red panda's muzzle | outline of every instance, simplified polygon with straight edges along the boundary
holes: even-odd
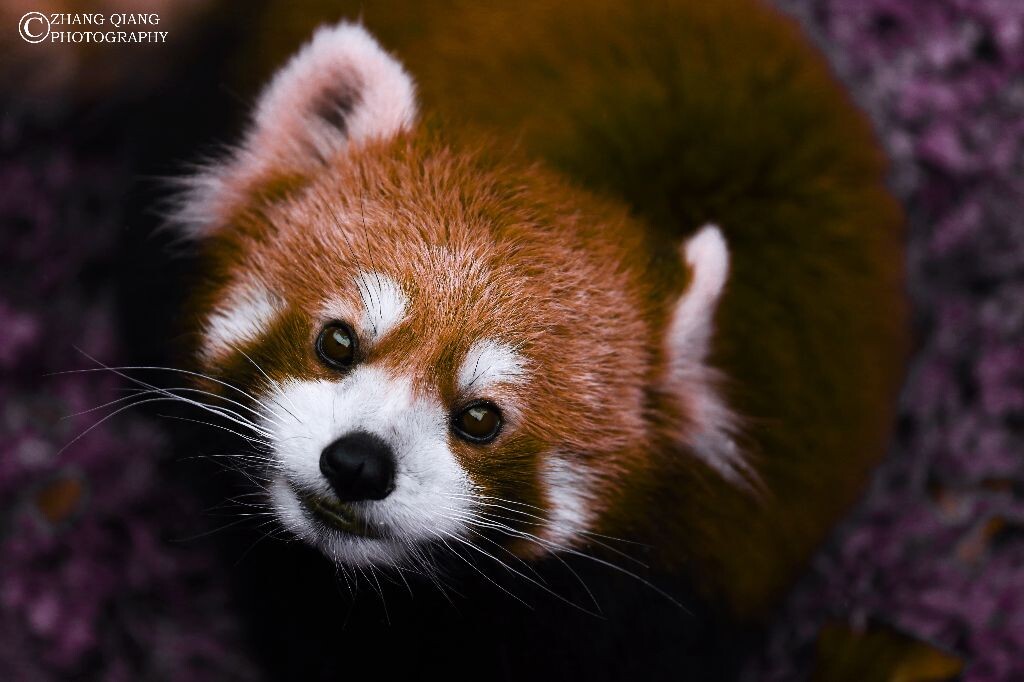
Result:
[[[339,438],[323,449],[320,457],[319,468],[340,502],[371,500],[382,500],[394,490],[396,468],[395,455],[390,445],[380,437],[366,431],[353,431]]]

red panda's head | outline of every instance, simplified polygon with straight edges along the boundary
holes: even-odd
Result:
[[[197,297],[200,337],[197,354],[203,371],[227,401],[222,410],[262,448],[269,501],[282,524],[339,562],[358,565],[415,562],[429,548],[497,543],[524,558],[572,547],[603,528],[607,516],[630,500],[633,481],[664,465],[664,451],[679,459],[696,456],[728,478],[741,478],[746,466],[729,436],[732,418],[714,390],[713,374],[705,362],[714,309],[728,273],[728,252],[717,228],[706,227],[682,246],[678,276],[652,276],[652,240],[623,207],[574,188],[553,173],[476,149],[447,145],[417,127],[413,82],[400,65],[359,26],[344,24],[321,30],[274,78],[259,100],[249,132],[229,157],[191,178],[178,218],[208,257],[208,281]]]

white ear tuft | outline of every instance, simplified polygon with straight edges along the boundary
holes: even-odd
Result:
[[[260,96],[248,130],[241,143],[228,158],[207,165],[181,183],[182,190],[171,220],[180,226],[188,237],[203,237],[223,224],[232,209],[245,200],[252,183],[273,174],[303,173],[317,168],[346,150],[353,143],[390,137],[413,126],[416,116],[415,86],[401,64],[384,50],[361,25],[344,22],[320,28],[272,79]]]
[[[734,437],[739,422],[719,392],[719,374],[707,362],[713,331],[714,315],[729,273],[729,251],[721,231],[715,225],[706,225],[683,245],[680,253],[690,270],[690,284],[677,303],[668,329],[665,348],[669,362],[666,386],[684,405],[692,421],[679,435],[679,439],[698,457],[725,478],[739,485],[750,485],[756,478]]]
[[[712,329],[714,312],[729,273],[729,254],[725,240],[717,226],[706,225],[682,246],[683,256],[691,272],[691,280],[688,288],[677,305],[670,329],[668,342],[674,359],[687,362],[702,362],[706,357]]]
[[[254,116],[253,126],[245,145],[251,149],[305,155],[312,151],[324,158],[328,158],[351,142],[390,137],[414,123],[416,110],[413,82],[399,62],[389,55],[362,26],[343,22],[333,26],[319,28],[308,43],[276,74],[262,94]]]

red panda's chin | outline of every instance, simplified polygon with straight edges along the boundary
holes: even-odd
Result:
[[[335,563],[358,567],[373,566],[391,566],[403,563],[407,557],[408,547],[412,544],[402,529],[389,527],[358,512],[350,505],[344,505],[313,494],[300,492],[283,477],[278,477],[271,484],[269,490],[274,510],[280,522],[295,536],[316,548]]]
[[[371,521],[358,509],[358,505],[344,503],[331,498],[312,493],[305,493],[296,490],[295,492],[303,508],[315,523],[323,524],[331,530],[354,536],[381,539],[388,538],[389,530],[385,524]]]

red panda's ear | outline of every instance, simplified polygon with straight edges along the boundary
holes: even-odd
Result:
[[[721,232],[715,225],[706,225],[682,246],[681,254],[690,272],[690,282],[674,308],[665,339],[665,352],[669,363],[664,386],[670,394],[675,396],[688,417],[677,435],[679,443],[728,480],[741,484],[750,484],[755,478],[735,437],[739,424],[720,391],[719,375],[707,361],[714,330],[715,313],[729,274],[729,250]]]
[[[200,237],[216,229],[252,183],[270,174],[304,174],[344,152],[350,145],[372,139],[388,138],[413,125],[416,115],[415,84],[399,62],[384,50],[361,25],[344,22],[321,28],[273,77],[260,96],[252,116],[252,121],[241,143],[228,158],[205,166],[199,173],[185,181],[185,190],[173,217],[189,237]]]
[[[716,225],[706,225],[682,246],[682,256],[690,272],[690,283],[676,305],[668,333],[667,344],[671,365],[680,367],[705,362],[713,330],[714,314],[729,273],[729,252],[724,238]]]

